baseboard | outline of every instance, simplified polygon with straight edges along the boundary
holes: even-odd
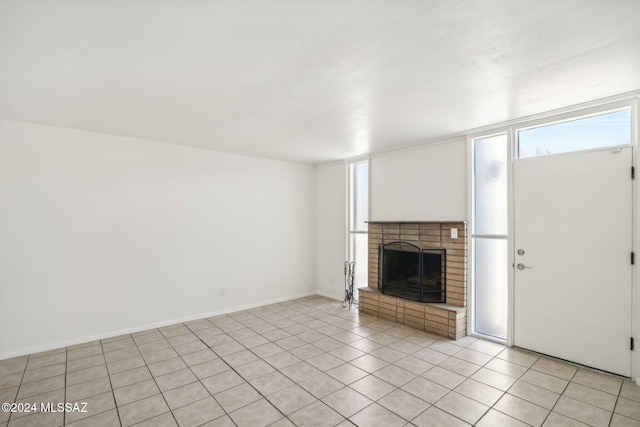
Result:
[[[208,312],[177,318],[169,319],[161,321],[113,331],[87,336],[80,337],[72,339],[8,352],[0,353],[0,360],[12,358],[56,349],[89,342],[143,331],[191,321],[235,312],[306,297],[310,296],[319,295],[315,292],[306,292],[290,296],[273,299],[255,303]],[[336,299],[329,296],[326,297]]]
[[[344,297],[344,295],[343,294],[339,295],[327,294],[329,293],[321,292],[317,292],[316,294],[320,296],[321,296],[332,299],[338,301],[342,301]]]

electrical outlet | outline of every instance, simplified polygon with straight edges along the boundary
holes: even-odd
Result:
[[[458,238],[458,229],[456,228],[451,228],[451,238],[453,239]]]
[[[224,288],[220,288],[219,291],[220,296],[224,296],[226,295],[225,290]]]

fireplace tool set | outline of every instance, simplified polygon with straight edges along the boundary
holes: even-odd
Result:
[[[355,267],[356,262],[354,261],[350,262],[345,260],[344,264],[345,286],[345,296],[342,302],[342,307],[347,307],[351,308],[352,304],[353,305],[357,306],[358,302],[354,295],[354,291],[353,287],[354,283]]]

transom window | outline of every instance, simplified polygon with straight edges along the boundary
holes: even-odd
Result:
[[[631,141],[631,110],[628,108],[594,115],[517,130],[517,158],[526,158],[612,147],[629,145]]]

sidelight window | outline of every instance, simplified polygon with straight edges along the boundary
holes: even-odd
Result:
[[[471,139],[472,157],[472,252],[473,260],[472,281],[474,302],[471,326],[474,333],[503,340],[507,339],[508,297],[508,172],[509,167],[508,154],[508,137],[506,133]]]
[[[348,235],[349,245],[349,259],[356,262],[355,271],[354,286],[357,287],[367,286],[368,256],[368,230],[369,202],[369,161],[362,161],[349,164],[349,205],[348,219],[349,229]]]

